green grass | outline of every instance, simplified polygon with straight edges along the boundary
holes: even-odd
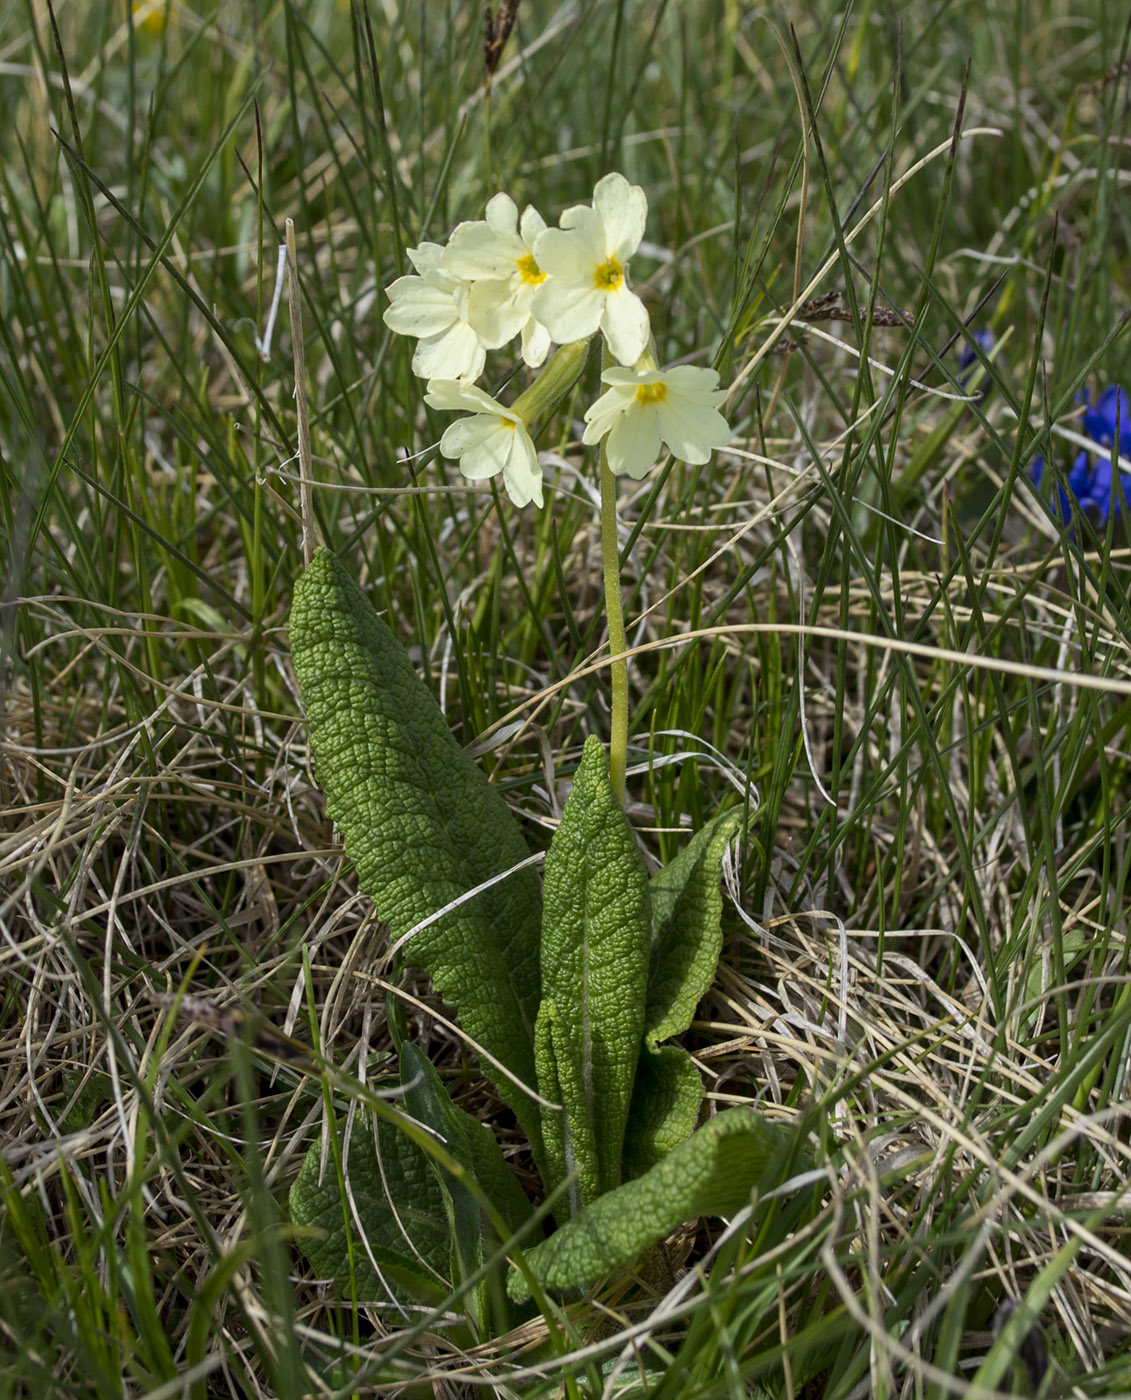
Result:
[[[413,1379],[441,1394],[600,1396],[606,1359],[624,1355],[623,1383],[653,1397],[943,1395],[1014,1387],[1013,1336],[993,1347],[992,1320],[1003,1298],[1027,1299],[1051,1357],[1050,1394],[1131,1392],[1131,1275],[1126,1260],[1131,995],[1128,991],[1130,527],[1060,532],[1028,484],[1034,454],[1068,471],[1076,392],[1130,380],[1127,36],[1117,7],[1077,3],[808,6],[791,29],[731,0],[665,5],[524,3],[488,99],[482,87],[482,7],[322,4],[200,8],[174,0],[150,29],[111,6],[11,7],[0,22],[0,521],[4,545],[0,783],[0,1388],[16,1396],[388,1394]],[[753,1101],[825,1126],[811,1144],[829,1179],[818,1219],[771,1242],[709,1221],[683,1242],[690,1274],[650,1289],[620,1280],[463,1358],[432,1328],[375,1322],[311,1280],[285,1222],[285,1193],[324,1113],[319,1083],[166,1017],[149,996],[175,988],[262,1012],[379,1087],[388,1039],[382,930],[335,846],[310,766],[287,650],[286,615],[302,557],[291,326],[284,303],[269,360],[258,354],[287,218],[296,230],[318,530],[354,571],[438,693],[461,743],[499,739],[484,761],[541,848],[586,734],[607,728],[595,462],[578,437],[592,382],[538,439],[558,464],[541,513],[469,485],[434,450],[442,427],[380,314],[407,247],[446,235],[500,187],[552,220],[614,168],[648,191],[650,256],[633,261],[663,362],[715,363],[733,390],[734,447],[703,469],[673,464],[621,489],[626,620],[632,646],[629,811],[646,847],[664,861],[731,794],[759,803],[728,908],[727,952],[689,1043],[719,1104]],[[425,983],[395,974],[422,1002],[399,1013],[465,1104],[496,1114]],[[956,400],[956,338],[964,322],[996,332],[985,397]],[[787,319],[797,299],[834,291],[842,319]]]

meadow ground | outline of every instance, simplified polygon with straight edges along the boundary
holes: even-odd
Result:
[[[0,636],[0,1394],[18,1396],[439,1394],[855,1397],[1131,1393],[1131,1272],[1127,1248],[1131,1002],[1128,954],[1131,519],[1095,412],[1108,385],[1130,384],[1128,33],[1122,8],[1093,0],[760,8],[732,1],[524,0],[487,85],[482,4],[85,4],[24,0],[0,18],[0,511],[4,570]],[[418,997],[408,1025],[462,1106],[492,1121],[521,1174],[524,1148],[421,976],[397,960],[336,839],[313,775],[286,632],[306,518],[361,582],[541,851],[587,734],[607,737],[609,717],[596,458],[581,442],[582,397],[569,400],[539,432],[547,503],[517,509],[493,482],[469,482],[435,449],[448,418],[425,407],[407,341],[384,326],[385,291],[421,239],[440,240],[502,188],[552,221],[616,169],[648,193],[648,230],[632,268],[661,361],[718,369],[734,438],[703,467],[664,459],[641,481],[619,480],[620,547],[630,665],[628,813],[647,853],[664,862],[726,801],[749,805],[747,835],[727,883],[724,956],[686,1040],[716,1107],[752,1102],[805,1132],[828,1177],[813,1217],[767,1256],[755,1234],[707,1219],[672,1243],[670,1282],[625,1277],[468,1346],[438,1320],[379,1317],[316,1281],[287,1224],[286,1193],[323,1122],[324,1086],[257,1024],[296,1036],[379,1087],[387,1068],[389,979]],[[155,1000],[179,989],[250,1019],[251,1048]],[[286,301],[263,343],[290,219],[302,332]],[[299,403],[309,410],[310,491],[299,451]],[[486,387],[529,378],[513,355]]]

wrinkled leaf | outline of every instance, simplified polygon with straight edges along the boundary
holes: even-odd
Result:
[[[417,675],[405,651],[336,558],[322,548],[296,586],[290,627],[293,657],[320,782],[326,793],[327,809],[340,828],[361,884],[396,939],[475,887],[512,869],[529,855],[517,824],[503,800],[455,741],[430,691]],[[414,936],[405,949],[406,959],[425,968],[469,1035],[528,1085],[534,1082],[533,1027],[539,1001],[538,937],[541,897],[537,874],[527,869],[507,877]],[[517,1114],[538,1155],[541,1149],[537,1105],[486,1063],[482,1067]]]
[[[457,1112],[464,1116],[470,1158],[476,1180],[500,1216],[508,1235],[516,1233],[528,1220],[532,1212],[532,1206],[518,1179],[507,1165],[498,1141],[490,1128],[457,1108]],[[488,1221],[484,1223],[484,1237],[493,1244],[501,1243],[492,1223]]]
[[[335,1280],[344,1296],[350,1293],[350,1250],[346,1239],[352,1240],[356,1297],[386,1310],[395,1303],[412,1300],[434,1307],[449,1293],[449,1233],[439,1184],[425,1153],[395,1126],[358,1115],[350,1135],[343,1169],[350,1189],[343,1200],[333,1155],[326,1153],[324,1172],[320,1143],[310,1148],[290,1194],[290,1213],[295,1224],[313,1228],[317,1234],[300,1237],[300,1247],[320,1277]]]
[[[646,872],[633,833],[610,782],[607,756],[598,739],[588,738],[561,821],[547,852],[544,875],[541,981],[543,997],[554,1005],[553,1040],[559,1084],[567,1120],[566,1135],[574,1150],[582,1205],[619,1184],[624,1135],[643,1030],[651,922]],[[582,1145],[593,1142],[597,1161],[583,1160]],[[558,1042],[568,1039],[569,1053]]]
[[[787,1165],[796,1134],[792,1129],[770,1123],[754,1109],[734,1108],[719,1114],[642,1176],[600,1197],[545,1241],[524,1253],[527,1264],[543,1287],[555,1291],[590,1285],[614,1268],[632,1263],[644,1250],[662,1240],[683,1222],[707,1215],[730,1215],[748,1203],[752,1188],[770,1189]],[[526,1280],[517,1269],[512,1269],[507,1288],[513,1300],[523,1301],[530,1295]]]
[[[407,1113],[435,1133],[451,1155],[472,1177],[474,1170],[467,1127],[471,1119],[453,1104],[431,1062],[415,1045],[408,1041],[401,1049],[401,1075],[405,1090],[404,1102]],[[483,1231],[479,1204],[466,1183],[433,1161],[432,1166],[439,1184],[450,1234],[449,1278],[457,1285],[478,1270],[483,1262]],[[483,1338],[487,1303],[485,1284],[481,1282],[469,1304],[472,1321],[479,1336]]]
[[[552,1001],[544,1000],[539,1010],[535,1026],[535,1058],[538,1089],[543,1098],[555,1104],[561,1104],[564,1099],[554,1043],[554,1027],[555,1008]],[[564,1113],[542,1110],[543,1176],[548,1191],[555,1189],[568,1175]],[[592,1156],[595,1164],[595,1149]]]
[[[434,1066],[413,1043],[406,1043],[401,1052],[402,1079],[406,1084],[415,1081],[404,1097],[407,1111],[438,1134],[449,1152],[465,1169],[498,1214],[507,1236],[516,1232],[528,1221],[533,1209],[521,1185],[507,1165],[498,1142],[490,1128],[451,1101]],[[468,1186],[434,1163],[442,1183],[459,1202],[459,1214],[468,1222],[474,1220],[476,1236],[473,1248],[478,1250],[484,1239],[500,1243],[497,1229]]]
[[[694,836],[686,848],[650,881],[652,908],[652,945],[649,970],[644,1049],[639,1062],[625,1139],[624,1179],[640,1176],[694,1131],[703,1094],[699,1073],[685,1052],[674,1046],[658,1046],[657,1042],[688,1029],[697,1004],[712,983],[721,949],[721,864],[727,848],[741,827],[741,813],[733,811],[720,815]]]
[[[653,877],[650,886],[652,913],[652,947],[649,968],[645,1035],[650,1046],[688,1030],[696,1007],[714,979],[722,944],[720,871],[724,854],[741,827],[741,812],[734,809],[715,818],[692,838],[686,849]]]
[[[546,1158],[545,1180],[548,1191],[556,1189],[567,1176],[572,1176],[566,1199],[569,1215],[576,1214],[584,1202],[593,1199],[600,1193],[599,1160],[594,1121],[586,1111],[570,1112],[568,1105],[585,1105],[586,1093],[579,1046],[563,1024],[552,999],[542,1003],[536,1025],[536,1062],[539,1086],[543,1096],[563,1105],[564,1112],[543,1112],[543,1136]]]
[[[625,1181],[640,1176],[658,1162],[695,1130],[704,1093],[700,1074],[689,1055],[678,1046],[663,1046],[655,1051],[646,1049],[639,1059],[624,1148],[623,1171]]]

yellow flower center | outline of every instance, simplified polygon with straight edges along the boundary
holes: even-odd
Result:
[[[513,432],[517,426],[516,422],[510,419],[502,418],[500,421],[500,425],[504,428]]]
[[[667,386],[662,380],[652,383],[639,385],[635,392],[636,401],[645,406],[665,401],[667,396]]]
[[[615,257],[610,257],[606,262],[595,269],[594,276],[595,285],[600,291],[609,292],[617,290],[621,285],[624,279],[623,267]]]
[[[532,254],[528,254],[517,261],[517,267],[522,281],[527,284],[536,286],[545,281],[547,274],[539,267]]]
[[[159,36],[163,33],[165,25],[165,14],[164,7],[160,0],[153,0],[153,3],[145,3],[145,0],[134,0],[132,7],[132,15],[135,25],[141,28],[150,35]]]

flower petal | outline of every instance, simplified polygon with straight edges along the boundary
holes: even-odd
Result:
[[[610,432],[634,403],[634,387],[626,392],[623,387],[614,384],[584,413],[585,425],[582,440],[585,445],[592,445]],[[601,376],[608,383],[609,371]]]
[[[604,310],[605,294],[593,286],[591,278],[588,285],[551,276],[535,290],[531,304],[532,314],[545,326],[556,343],[563,344],[588,338],[599,329]]]
[[[456,458],[481,450],[491,437],[499,431],[499,420],[493,415],[476,413],[462,417],[449,424],[441,437],[440,448],[445,456]]]
[[[626,283],[622,283],[615,292],[606,293],[600,325],[610,349],[617,360],[626,365],[634,364],[640,357],[648,343],[650,335],[650,325],[647,310],[640,298],[630,291]],[[566,341],[580,337],[568,333],[564,338]],[[560,342],[563,338],[555,334]]]
[[[503,469],[503,481],[509,497],[516,506],[522,507],[532,501],[540,508],[543,504],[543,476],[532,441],[523,427],[517,426],[512,436],[511,450]]]
[[[514,431],[505,427],[499,418],[477,414],[455,420],[445,431],[441,439],[441,452],[448,457],[459,458],[462,473],[472,479],[479,479],[493,475],[502,470],[509,455]]]
[[[609,465],[614,474],[626,473],[635,479],[641,479],[655,463],[661,449],[661,441],[656,412],[651,407],[623,415],[610,431],[606,445]]]
[[[526,365],[531,368],[539,368],[545,361],[553,342],[548,330],[531,315],[522,329],[522,339],[521,343],[522,357]]]
[[[504,192],[498,192],[487,202],[485,222],[500,240],[516,240],[518,228],[518,209],[513,199]]]
[[[593,205],[604,227],[606,255],[614,256],[622,263],[627,262],[637,249],[644,235],[647,211],[647,201],[643,188],[630,184],[624,176],[613,171],[601,179],[595,187]]]
[[[477,386],[456,379],[439,379],[428,382],[424,398],[428,405],[439,410],[457,411],[461,410],[478,413],[506,415],[507,411],[493,398]]]
[[[645,372],[650,374],[650,379],[646,380],[642,378],[642,372],[629,367],[619,366],[611,366],[602,372],[601,378],[604,383],[611,386],[631,387],[633,394],[638,385],[642,382],[650,382],[659,376],[659,372]],[[668,371],[669,375],[675,371]]]
[[[396,333],[418,337],[439,335],[457,320],[457,312],[451,295],[416,276],[408,275],[393,282],[386,291],[390,302],[383,315],[384,323]]]
[[[1090,494],[1090,458],[1087,451],[1081,451],[1075,460],[1068,476],[1068,485],[1073,495],[1082,500]]]
[[[656,406],[660,434],[674,456],[689,464],[702,464],[708,461],[712,451],[726,445],[732,436],[730,426],[715,408],[674,400]]]
[[[490,229],[482,222],[459,225],[453,234],[451,242],[445,252],[445,269],[453,274],[469,281],[484,279],[509,279],[514,275],[516,258],[510,249],[501,243]]]
[[[526,246],[532,250],[534,242],[538,235],[547,228],[546,222],[538,211],[532,205],[527,205],[523,211],[519,226],[519,235]]]
[[[579,204],[569,207],[563,211],[559,219],[559,226],[561,230],[571,231],[584,230],[592,230],[595,224],[601,230],[601,247],[600,256],[604,257],[603,230],[599,220],[595,221],[594,210],[590,204]]]
[[[431,272],[439,270],[444,249],[441,245],[427,241],[422,243],[416,248],[410,248],[406,250],[409,259],[418,272],[423,276],[428,276]]]
[[[603,232],[593,218],[593,211],[583,207],[581,212],[590,217],[581,228],[567,232],[563,229],[547,229],[538,235],[534,242],[533,253],[538,266],[551,277],[567,283],[581,283],[589,287],[594,286],[594,270],[605,261]]]
[[[469,297],[468,318],[475,329],[481,344],[488,349],[500,348],[520,332],[530,317],[531,290],[525,284],[490,280],[478,281],[472,286]]]
[[[682,364],[664,372],[664,379],[673,390],[677,391],[681,398],[713,407],[724,401],[727,395],[727,390],[718,388],[718,375],[716,370]]]
[[[453,326],[442,335],[421,340],[412,361],[413,372],[426,380],[475,379],[482,372],[485,362],[485,352],[472,328],[464,322]]]

